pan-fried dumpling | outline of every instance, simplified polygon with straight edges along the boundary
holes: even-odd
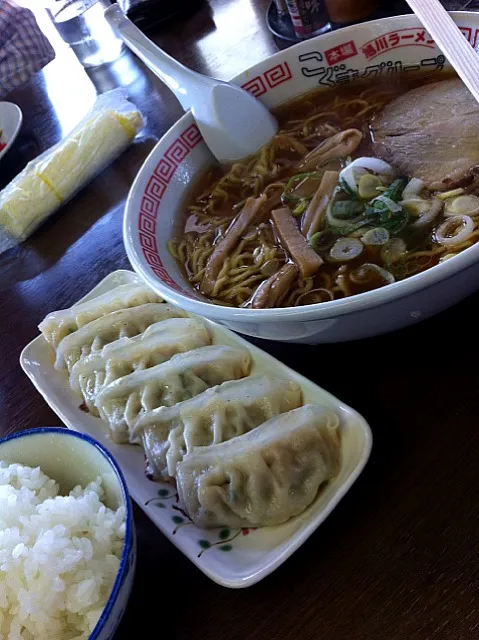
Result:
[[[235,381],[230,381],[209,389],[195,397],[170,407],[161,407],[147,413],[136,423],[134,431],[131,435],[131,441],[142,440],[148,464],[149,475],[167,480],[176,476],[176,464],[195,447],[217,444],[247,432],[275,416],[301,406],[302,400],[301,388],[295,382],[267,376],[254,376]]]
[[[131,283],[118,286],[111,290],[88,301],[77,304],[70,308],[49,313],[38,327],[46,339],[55,349],[63,338],[86,324],[107,314],[115,311],[148,303],[161,302],[161,298],[142,283]]]
[[[134,428],[135,423],[141,415],[163,405],[168,407],[193,397],[210,387],[228,380],[238,379],[248,375],[250,368],[250,354],[246,351],[227,346],[207,346],[176,355],[165,363],[143,370],[136,371],[111,383],[98,394],[95,404],[103,420],[109,423],[112,437],[116,442],[129,442],[129,429]]]
[[[184,312],[170,305],[162,303],[150,303],[109,313],[85,325],[73,333],[65,337],[58,346],[55,368],[62,368],[66,365],[69,371],[80,358],[99,351],[107,344],[124,337],[132,337],[144,332],[149,325],[165,319],[186,316]]]
[[[277,525],[304,511],[314,500],[320,487],[338,473],[340,456],[339,417],[328,408],[316,405],[306,405],[274,418],[247,433],[220,444],[196,448],[177,465],[177,485],[180,497],[194,523],[203,528],[225,525],[232,528]]]
[[[93,353],[77,361],[71,370],[70,379],[70,384],[73,389],[82,393],[88,409],[95,415],[99,415],[94,404],[96,397],[103,387],[123,376],[128,375],[136,370],[145,369],[159,364],[168,360],[174,355],[208,345],[212,342],[210,335],[204,324],[197,320],[189,318],[172,318],[150,325],[143,333],[131,338],[125,337],[108,344],[98,353]]]

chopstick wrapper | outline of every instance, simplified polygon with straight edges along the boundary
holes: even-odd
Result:
[[[0,253],[23,241],[31,235],[33,231],[83,187],[117,158],[129,145],[144,123],[142,115],[135,105],[128,101],[126,92],[121,89],[116,89],[100,96],[91,110],[69,135],[27,165],[23,171],[0,193]]]

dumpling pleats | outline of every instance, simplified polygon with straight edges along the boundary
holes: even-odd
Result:
[[[230,381],[209,389],[194,398],[177,404],[170,408],[161,407],[145,414],[136,424],[131,439],[142,441],[149,467],[149,475],[166,480],[176,477],[176,464],[195,447],[221,443],[253,429],[272,417],[299,407],[302,402],[302,391],[295,382],[278,378],[263,376],[255,376],[236,381]]]
[[[218,345],[204,347],[176,355],[168,361],[145,370],[136,371],[109,384],[98,395],[95,403],[102,419],[109,424],[112,438],[117,442],[129,442],[129,429],[134,429],[139,418],[146,413],[160,406],[170,407],[202,393],[208,388],[228,380],[235,380],[248,376],[251,365],[251,357],[247,351],[227,346]]]
[[[187,314],[177,308],[163,303],[150,303],[109,313],[85,325],[63,339],[57,347],[55,368],[60,369],[66,366],[70,372],[75,363],[81,358],[101,351],[105,345],[124,337],[131,337],[141,334],[152,324],[168,318],[183,317]]]
[[[143,333],[131,338],[125,337],[108,344],[98,353],[94,353],[81,358],[73,366],[70,375],[70,384],[73,389],[82,393],[86,406],[93,415],[99,415],[95,405],[96,397],[105,386],[125,375],[163,363],[175,355],[210,344],[211,337],[203,322],[190,318],[171,318],[150,325]]]
[[[198,526],[206,528],[219,526],[238,527],[257,527],[281,524],[304,511],[314,500],[321,486],[338,473],[340,458],[339,417],[328,408],[317,405],[307,405],[274,418],[253,430],[221,444],[195,449],[177,464],[177,485],[180,497],[192,519]]]
[[[56,349],[63,338],[76,331],[81,327],[109,313],[122,309],[150,303],[160,302],[163,300],[144,284],[138,282],[118,286],[88,301],[79,303],[70,308],[52,312],[40,323],[39,328],[45,339]]]

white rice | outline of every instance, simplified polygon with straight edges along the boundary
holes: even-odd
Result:
[[[100,477],[85,488],[77,487],[67,496],[60,496],[58,485],[38,468],[31,468],[18,464],[8,465],[0,460],[0,640],[87,640],[98,620],[110,594],[119,566],[125,536],[125,507],[120,507],[116,512],[109,509],[101,502],[103,495]]]

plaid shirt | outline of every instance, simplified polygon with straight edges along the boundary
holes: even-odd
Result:
[[[42,68],[56,56],[50,44],[39,28],[33,13],[29,10],[19,6],[10,0],[0,0],[0,98],[29,80],[31,76]]]

